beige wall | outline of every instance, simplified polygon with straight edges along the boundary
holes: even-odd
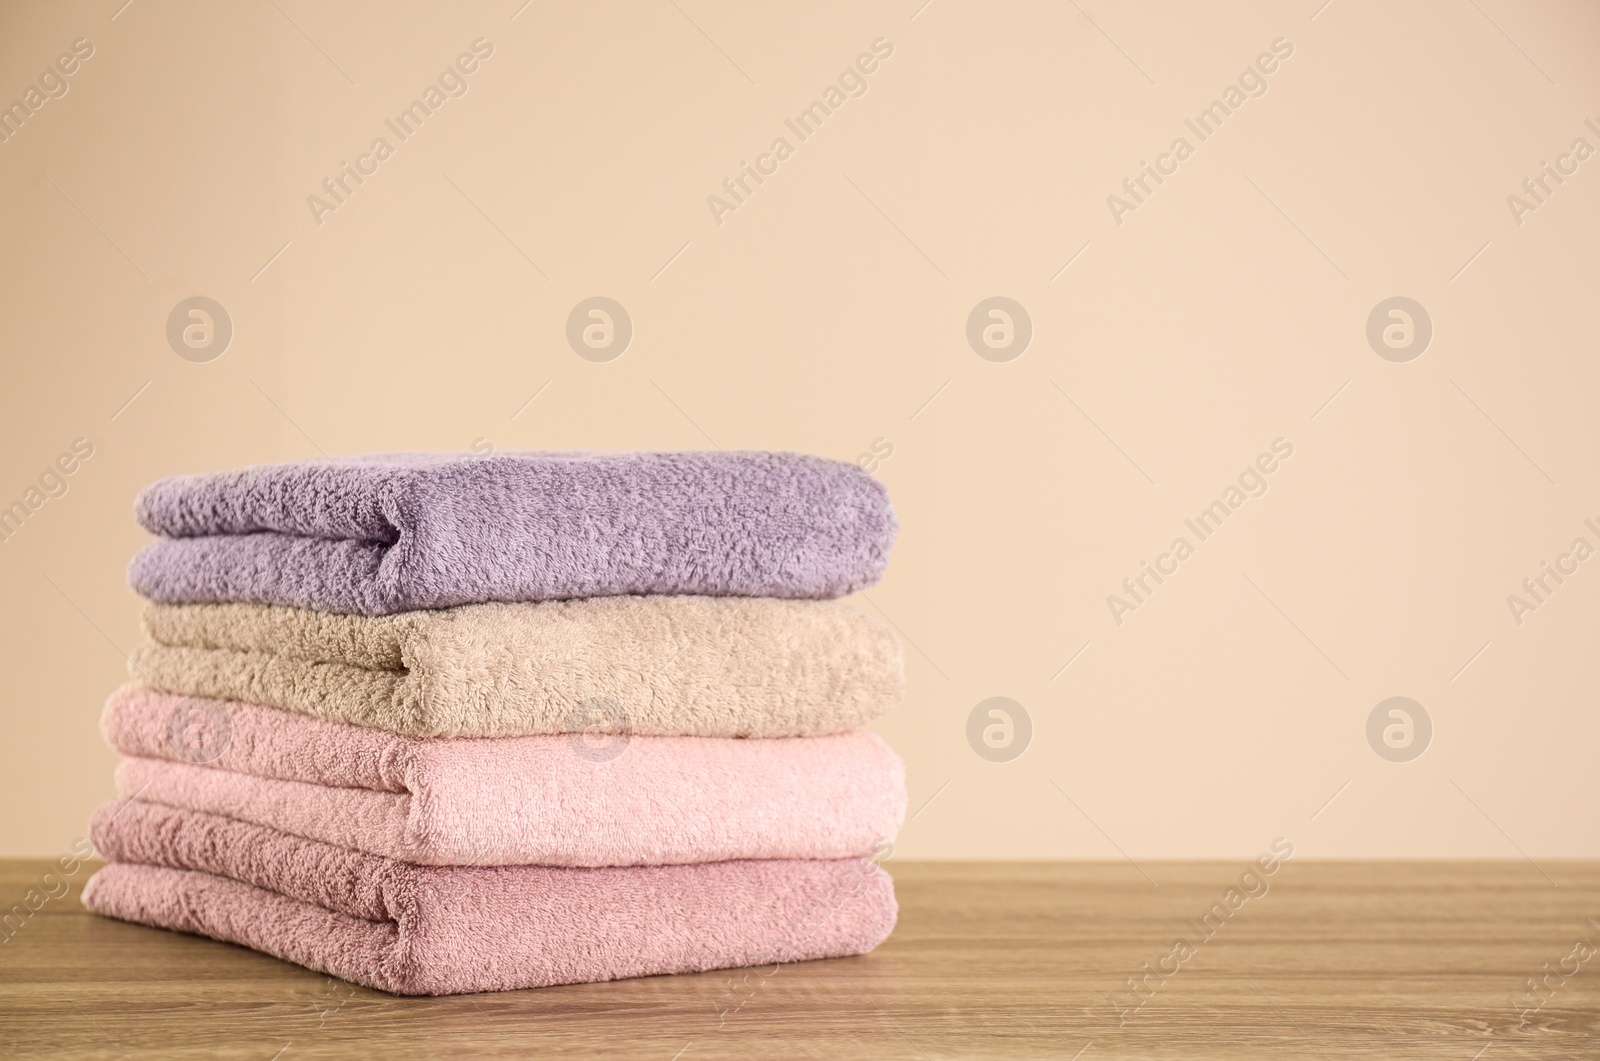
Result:
[[[10,504],[81,436],[94,453],[1,549],[0,854],[56,854],[110,790],[111,757],[96,733],[99,702],[123,677],[138,610],[123,569],[142,539],[129,508],[142,483],[172,473],[356,451],[483,448],[798,448],[847,459],[893,448],[878,467],[904,522],[888,579],[868,596],[909,641],[910,697],[879,729],[909,761],[913,808],[899,857],[1253,857],[1281,834],[1305,857],[1600,857],[1600,803],[1587,788],[1600,735],[1600,559],[1584,563],[1518,625],[1506,598],[1580,536],[1600,547],[1600,475],[1594,466],[1600,158],[1585,161],[1535,209],[1515,216],[1506,198],[1581,138],[1600,151],[1600,9],[1585,3],[1232,3],[1224,5],[903,3],[803,5],[708,3],[414,5],[104,1],[0,7],[0,102],[22,94],[77,39],[94,53],[0,150],[0,330],[5,368],[0,504]],[[568,311],[593,294],[622,302],[636,331],[620,359],[594,364],[566,345]],[[227,352],[203,364],[178,357],[164,335],[169,311],[190,295],[221,302],[235,326]],[[1431,746],[1413,762],[1387,762],[1368,744],[1367,716],[1390,696],[1412,697],[1432,718]],[[1012,762],[986,762],[967,741],[969,713],[991,696],[1014,698],[1033,720],[1031,745]],[[1034,334],[1019,359],[981,359],[966,339],[968,313],[990,295],[1025,306]],[[1368,313],[1394,295],[1425,306],[1434,333],[1422,357],[1391,362],[1368,345]],[[804,143],[784,126],[881,37],[894,54]],[[494,52],[405,143],[384,126],[480,37]],[[1184,526],[1280,438],[1294,450],[1208,541]],[[1205,142],[1185,126],[1279,39],[1291,53]],[[315,219],[306,197],[383,135],[394,151],[342,206]],[[1117,624],[1106,599],[1181,535],[1194,553]],[[717,220],[706,198],[783,135],[794,149],[754,194]],[[1183,136],[1192,150],[1145,200],[1115,218],[1106,198]]]

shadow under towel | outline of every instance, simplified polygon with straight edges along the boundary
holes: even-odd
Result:
[[[508,866],[487,868],[419,866],[352,852],[218,816],[118,799],[98,810],[90,830],[96,850],[111,861],[84,886],[83,905],[98,914],[236,943],[363,985],[400,994],[436,994],[505,990],[860,954],[882,943],[895,924],[896,908],[890,877],[870,861],[733,861],[694,865],[597,869]]]
[[[407,454],[327,459],[166,479],[145,488],[135,506],[142,527],[164,538],[140,552],[129,569],[132,587],[151,600],[172,603],[237,601],[289,605],[343,613],[378,614],[489,601],[523,601],[634,594],[688,594],[820,598],[841,596],[879,580],[898,526],[884,486],[855,464],[802,454],[761,452],[606,453],[511,453],[481,457]]]

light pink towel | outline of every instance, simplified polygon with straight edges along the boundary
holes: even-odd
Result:
[[[110,698],[102,722],[107,741],[126,757],[117,769],[118,792],[163,805],[218,814],[358,851],[428,865],[626,866],[750,859],[834,859],[870,855],[898,832],[906,807],[903,764],[881,739],[867,732],[796,738],[636,737],[595,750],[581,734],[480,739],[411,738],[254,705],[180,697],[128,686]]]
[[[870,861],[735,861],[694,865],[603,869],[423,867],[352,852],[225,818],[134,802],[114,801],[97,812],[90,832],[97,850],[112,861],[84,887],[83,902],[95,913],[241,944],[364,985],[402,994],[438,994],[513,989],[849,955],[869,951],[888,936],[897,908],[889,876]]]

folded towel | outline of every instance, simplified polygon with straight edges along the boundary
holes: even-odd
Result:
[[[866,731],[807,738],[614,737],[599,745],[583,734],[476,739],[410,738],[248,704],[172,696],[130,686],[111,696],[101,722],[108,743],[125,757],[116,772],[119,793],[170,806],[219,814],[359,851],[422,864],[600,866],[685,863],[733,859],[832,859],[867,855],[898,832],[906,806],[903,764],[879,737]]]
[[[621,596],[536,603],[494,603],[376,617],[339,615],[278,606],[244,604],[150,605],[145,612],[146,642],[131,655],[132,672],[148,685],[176,693],[239,699],[416,736],[494,736],[568,732],[599,720],[640,735],[767,737],[824,734],[858,728],[896,706],[903,691],[903,658],[898,640],[889,625],[843,602],[695,596]]]
[[[691,865],[597,869],[426,867],[350,852],[226,818],[118,800],[96,813],[90,833],[98,852],[112,861],[83,888],[83,903],[95,913],[242,944],[360,984],[402,994],[439,994],[512,989],[858,954],[875,948],[891,931],[897,914],[891,880],[871,861],[732,861]]]
[[[129,576],[136,591],[159,602],[244,602],[285,604],[343,613],[377,614],[495,600],[516,601],[635,594],[698,594],[813,598],[838,596],[875,582],[882,573],[897,527],[885,488],[857,465],[789,452],[609,454],[516,453],[483,457],[404,455],[327,459],[162,480],[142,491],[135,508],[142,527],[168,539],[148,546],[133,562]]]

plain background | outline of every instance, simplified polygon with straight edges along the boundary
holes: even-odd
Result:
[[[1600,158],[1590,159],[1518,222],[1506,200],[1581,137],[1600,150],[1600,11],[1589,3],[1120,3],[751,5],[713,2],[416,4],[102,2],[0,8],[0,102],[17,96],[80,37],[95,54],[0,150],[0,341],[5,351],[0,506],[19,499],[75,437],[92,439],[95,455],[0,550],[0,855],[58,855],[112,785],[96,717],[139,633],[124,566],[145,538],[130,516],[137,489],[164,475],[331,454],[389,450],[781,448],[854,460],[877,449],[904,528],[886,580],[859,603],[895,622],[907,642],[909,697],[878,729],[908,761],[912,808],[897,858],[1252,858],[1284,835],[1300,857],[1600,857],[1600,804],[1588,789],[1599,735],[1600,558],[1587,562],[1519,625],[1506,599],[1600,519],[1595,423]],[[1120,626],[1106,599],[1156,557],[1278,437],[1295,455]],[[623,357],[592,364],[566,344],[568,312],[595,294],[624,304],[636,331]],[[1367,715],[1389,696],[1413,697],[1433,720],[1431,746],[1413,762],[1386,762],[1367,743]],[[167,345],[167,315],[191,295],[221,302],[236,331],[223,357],[192,364]],[[1393,295],[1423,304],[1434,334],[1422,357],[1395,364],[1367,344],[1368,313]],[[968,313],[991,295],[1023,304],[1034,332],[1022,357],[993,363],[967,343]],[[967,743],[968,715],[992,695],[1023,704],[1034,731],[1020,758],[989,763]],[[385,127],[479,37],[495,49],[467,84],[403,144]],[[894,54],[804,143],[785,127],[879,37]],[[1280,37],[1294,52],[1205,143],[1185,126]],[[320,225],[305,200],[382,135],[394,154]],[[782,135],[794,153],[720,224],[706,200]],[[1119,224],[1106,200],[1181,135],[1194,152]]]

